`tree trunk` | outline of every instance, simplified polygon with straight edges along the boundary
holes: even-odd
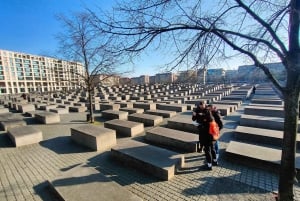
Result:
[[[296,175],[295,162],[296,145],[296,141],[298,126],[299,104],[299,87],[297,83],[297,80],[299,76],[297,73],[289,72],[286,90],[284,93],[284,108],[285,112],[284,129],[284,134],[282,148],[281,164],[280,168],[279,189],[279,197],[278,197],[280,201],[290,201],[294,200],[294,196],[293,187]]]
[[[89,86],[88,89],[88,95],[89,109],[89,117],[88,121],[90,121],[90,123],[94,123],[93,108],[93,104],[92,99],[93,95],[92,97],[92,92],[93,88],[92,90]]]

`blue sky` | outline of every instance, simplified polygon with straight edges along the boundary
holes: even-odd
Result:
[[[108,0],[97,1],[88,0],[84,1],[80,0],[26,0],[28,1],[20,0],[0,0],[0,4],[1,10],[0,15],[1,19],[0,48],[15,51],[37,54],[45,53],[53,54],[57,47],[57,42],[54,36],[59,33],[61,29],[61,25],[55,17],[58,13],[69,14],[73,12],[79,11],[83,9],[85,5],[91,6],[97,2],[96,4],[104,7],[109,6],[114,1]]]
[[[63,14],[67,15],[77,11],[83,10],[85,6],[92,7],[98,6],[104,9],[108,9],[112,7],[114,0],[26,0],[0,0],[0,5],[1,9],[0,16],[1,21],[0,42],[0,49],[21,52],[38,55],[54,55],[58,47],[58,42],[55,38],[55,35],[59,33],[62,29],[60,22],[55,17],[56,14]],[[135,65],[135,72],[127,76],[131,77],[142,75],[153,75],[158,73],[158,66],[163,59],[160,54],[145,55],[138,60]],[[234,65],[228,64],[233,68],[237,67],[237,64]]]

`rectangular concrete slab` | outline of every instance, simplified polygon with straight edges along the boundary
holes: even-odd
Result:
[[[129,114],[138,113],[143,113],[144,111],[144,109],[140,108],[121,108],[118,110],[128,112]]]
[[[156,126],[161,123],[163,122],[163,118],[160,116],[153,115],[147,114],[141,114],[135,113],[133,114],[132,114],[128,116],[128,120],[137,122],[144,123],[145,126]]]
[[[227,100],[222,100],[220,101],[214,101],[213,104],[219,104],[232,105],[236,105],[234,106],[238,107],[242,105],[242,101]]]
[[[81,145],[85,146],[97,151],[104,151],[109,149],[116,144],[116,131],[111,129],[105,128],[99,126],[91,125],[84,125],[79,127],[73,128],[71,128],[71,139],[77,143]]]
[[[154,115],[161,116],[164,118],[168,118],[172,117],[176,115],[176,111],[159,110],[158,110],[149,110],[145,111],[145,114],[150,114]]]
[[[226,159],[235,162],[251,166],[253,166],[268,170],[269,171],[273,171],[278,172],[280,167],[281,156],[281,152],[280,147],[278,149],[272,148],[256,145],[240,142],[234,141],[230,141],[230,142],[226,150]],[[296,159],[295,166],[298,171],[300,168],[300,154],[296,152]]]
[[[143,123],[134,122],[125,120],[114,119],[114,120],[107,121],[104,123],[104,127],[107,128],[112,129],[116,131],[117,135],[122,136],[129,137],[133,137],[143,132],[144,131],[144,127]]]
[[[68,114],[69,113],[69,109],[68,108],[64,108],[58,107],[59,108],[55,108],[48,110],[51,112],[61,114]]]
[[[261,143],[273,145],[277,146],[281,146],[282,145],[283,131],[273,130],[269,129],[265,129],[252,127],[241,126],[237,126],[237,128],[235,130],[235,138],[239,140],[243,140],[249,142]],[[298,134],[297,137],[297,148],[300,149],[300,134]]]
[[[148,130],[145,137],[146,139],[147,140],[156,144],[159,144],[164,145],[168,147],[172,147],[178,149],[178,150],[182,150],[190,152],[196,152],[197,150],[197,143],[199,138],[197,134],[190,133],[173,129],[166,128],[162,127],[155,127],[155,128]]]
[[[11,128],[22,126],[26,126],[26,122],[24,120],[18,119],[6,119],[8,120],[3,120],[0,122],[1,128],[5,131],[6,131]]]
[[[120,109],[120,105],[118,104],[113,104],[101,103],[100,105],[100,109],[101,111],[106,110],[119,110]]]
[[[42,112],[40,113],[36,113],[34,118],[38,121],[44,124],[48,124],[59,123],[60,121],[60,115],[58,113],[48,112]]]
[[[117,146],[116,146],[111,149],[111,153],[112,157],[120,161],[124,164],[132,167],[138,170],[143,171],[152,175],[162,180],[169,180],[175,176],[176,169],[184,166],[184,155],[165,149],[133,140],[123,140],[118,142]]]
[[[128,112],[115,110],[106,110],[102,111],[102,117],[105,119],[111,120],[114,119],[127,120],[128,114]]]
[[[240,119],[240,125],[243,126],[254,127],[267,129],[282,130],[283,130],[284,126],[284,118],[276,117],[270,117],[253,115],[249,115],[243,114]],[[298,123],[298,132],[300,132],[299,120]]]
[[[172,118],[167,121],[167,127],[173,129],[179,130],[187,132],[195,133],[199,133],[198,127],[194,125],[192,121],[192,116],[187,116],[181,115],[183,116],[176,116]]]
[[[18,111],[22,113],[25,113],[31,111],[35,111],[35,105],[33,104],[21,104],[19,105],[18,106]]]
[[[9,113],[9,109],[7,108],[0,108],[0,114],[2,114]]]
[[[16,147],[27,145],[31,144],[38,143],[43,140],[43,136],[41,131],[31,126],[18,126],[20,127],[9,128],[8,131],[8,135],[9,137],[13,142]]]
[[[149,103],[135,102],[137,103],[133,103],[133,107],[136,108],[141,108],[145,110],[155,110],[156,108],[156,103]]]
[[[187,111],[187,107],[185,105],[179,104],[157,104],[156,108],[160,110],[165,110],[179,112],[183,112]]]
[[[284,118],[285,114],[284,109],[281,107],[272,107],[254,106],[246,106],[244,109],[244,114],[251,115],[263,116],[278,117]]]
[[[57,194],[61,200],[72,201],[81,201],[85,200],[92,201],[141,201],[143,200],[126,189],[126,188],[111,180],[102,174],[94,168],[86,165],[80,165],[67,171],[62,173],[52,180],[48,182],[52,188]]]
[[[257,104],[268,104],[281,105],[281,106],[283,105],[283,101],[279,99],[264,99],[254,98],[256,99],[251,99],[251,102]]]
[[[69,109],[70,112],[85,112],[87,109],[87,107],[83,106],[70,106]]]

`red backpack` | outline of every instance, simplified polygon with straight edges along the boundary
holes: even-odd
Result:
[[[209,124],[209,134],[212,135],[213,140],[218,140],[220,136],[220,131],[217,123],[213,120],[213,122],[212,120]]]

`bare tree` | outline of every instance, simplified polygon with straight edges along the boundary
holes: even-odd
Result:
[[[243,55],[256,66],[261,69],[278,90],[283,94],[285,115],[281,163],[279,183],[279,200],[294,200],[293,186],[296,173],[295,167],[296,135],[297,136],[300,81],[300,53],[299,42],[300,0],[294,0],[222,0],[218,1],[204,0],[195,1],[185,0],[133,0],[119,3],[111,15],[107,15],[91,12],[94,16],[94,22],[97,26],[98,30],[105,31],[113,36],[119,52],[125,52],[130,56],[136,56],[150,48],[163,48],[173,59],[165,66],[168,71],[180,67],[189,58],[190,68],[196,67],[205,62],[209,57],[210,63],[219,59],[225,59],[235,54]],[[286,82],[283,87],[264,64],[274,60],[282,62],[286,70]]]
[[[91,22],[91,15],[85,12],[74,14],[68,18],[62,15],[58,16],[58,19],[61,21],[64,28],[64,32],[57,35],[57,37],[60,42],[60,52],[66,57],[82,64],[85,70],[84,74],[77,73],[81,76],[83,82],[80,80],[76,83],[81,86],[88,94],[89,115],[88,116],[87,121],[94,122],[93,107],[93,103],[94,91],[95,87],[99,84],[105,79],[117,74],[116,66],[118,62],[115,56],[111,53],[109,49],[109,45],[110,39],[101,34],[98,29],[96,32],[93,25]],[[101,78],[98,76],[101,74]]]

